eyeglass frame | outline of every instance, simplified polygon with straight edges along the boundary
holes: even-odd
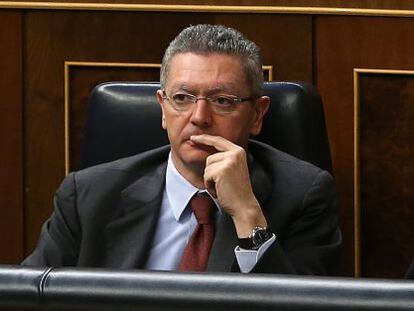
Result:
[[[175,110],[181,112],[188,111],[192,104],[197,104],[197,100],[206,100],[208,104],[212,105],[214,113],[222,114],[226,114],[235,111],[237,107],[241,104],[248,101],[252,101],[257,99],[261,97],[261,96],[238,97],[238,96],[230,94],[220,94],[212,96],[197,96],[190,93],[182,93],[178,92],[169,97],[166,92],[163,88],[162,90],[161,90],[163,94],[162,99],[167,100]],[[233,109],[229,111],[221,111],[214,109],[214,107],[218,108],[220,107],[215,104],[214,99],[218,99],[220,97],[225,97],[225,98],[233,101],[232,107]],[[188,108],[182,109],[176,108],[178,107],[174,105],[175,101],[173,97],[178,94],[186,96],[192,99],[192,103],[188,105]]]

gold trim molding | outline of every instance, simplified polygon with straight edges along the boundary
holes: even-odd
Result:
[[[106,62],[85,62],[69,61],[65,61],[64,64],[64,124],[65,156],[65,175],[69,174],[70,170],[70,124],[69,103],[70,85],[69,81],[70,75],[70,71],[71,67],[114,67],[123,68],[127,67],[132,68],[161,68],[161,64],[153,63],[128,63]]]
[[[270,82],[273,81],[273,66],[271,65],[263,65],[262,67],[263,71],[267,72],[268,74],[268,80],[266,81]]]
[[[359,90],[359,78],[360,74],[383,74],[406,75],[414,75],[414,70],[404,70],[382,69],[360,68],[354,68],[353,71],[354,99],[354,264],[354,277],[361,277],[361,208],[360,185],[360,158],[359,154],[360,144],[360,113]]]
[[[216,5],[174,5],[152,4],[136,4],[114,3],[98,3],[92,2],[88,3],[70,2],[49,2],[45,1],[39,2],[1,1],[0,8],[19,9],[42,9],[65,10],[92,10],[115,11],[135,11],[158,12],[182,12],[241,13],[284,14],[309,14],[332,15],[370,16],[409,17],[414,17],[414,10],[384,9],[369,9],[351,8],[329,7],[302,7],[270,6],[264,6]]]

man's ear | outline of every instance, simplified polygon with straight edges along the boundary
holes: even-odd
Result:
[[[251,135],[254,136],[258,135],[262,129],[263,119],[268,110],[270,106],[270,98],[267,96],[262,96],[256,100],[254,107],[255,112],[254,113],[254,117],[252,121],[252,124],[250,132]]]
[[[165,120],[164,105],[163,94],[162,90],[157,90],[156,94],[157,100],[161,108],[162,112],[162,128],[166,130],[167,129],[167,125]]]

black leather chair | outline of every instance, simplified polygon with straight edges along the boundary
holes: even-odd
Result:
[[[154,94],[159,87],[159,83],[127,82],[111,82],[98,85],[91,94],[81,159],[81,169],[86,167],[139,153],[168,143],[166,132],[161,127],[161,111]],[[289,82],[269,82],[264,84],[265,94],[271,97],[271,107],[265,118],[262,133],[254,138],[332,172],[331,160],[323,110],[321,99],[315,88],[308,84]]]

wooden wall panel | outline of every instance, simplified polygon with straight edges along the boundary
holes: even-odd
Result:
[[[25,162],[25,185],[28,190],[25,196],[27,216],[25,239],[28,253],[36,244],[41,223],[49,216],[52,209],[52,195],[64,176],[64,61],[101,62],[156,63],[161,61],[162,54],[168,43],[181,29],[190,24],[203,23],[221,23],[238,28],[262,47],[265,65],[273,65],[275,79],[312,81],[312,17],[287,15],[279,16],[252,14],[160,13],[126,12],[38,11],[28,11],[25,21],[26,40],[24,58],[27,65],[24,70],[25,79],[25,145],[27,158]]]
[[[361,217],[361,271],[364,276],[389,277],[403,277],[414,256],[412,241],[414,234],[414,147],[412,143],[414,139],[414,70],[411,74],[375,73],[359,73],[357,80],[358,111],[357,116],[359,140],[357,146],[359,185],[360,198],[357,198],[359,210]]]
[[[21,51],[22,44],[21,13],[16,11],[0,11],[0,45],[1,49],[0,66],[0,90],[1,98],[0,105],[1,109],[0,118],[0,204],[1,211],[0,224],[0,263],[17,263],[22,259],[23,243],[23,206],[22,201],[23,191],[22,168],[23,159],[22,148],[23,141],[22,124],[22,79],[21,72],[22,68]]]
[[[414,44],[412,44],[412,35],[414,31],[414,20],[401,18],[363,17],[318,16],[315,21],[315,71],[316,83],[324,100],[327,123],[333,157],[334,171],[337,182],[341,215],[341,223],[344,233],[343,268],[345,274],[352,275],[353,249],[354,249],[352,232],[354,227],[353,215],[354,197],[354,164],[353,131],[354,127],[353,116],[354,111],[353,94],[353,68],[378,68],[407,70],[414,69]],[[391,267],[394,263],[395,257],[385,254]],[[377,230],[387,230],[387,228],[378,228]],[[363,270],[361,276],[365,276]]]

